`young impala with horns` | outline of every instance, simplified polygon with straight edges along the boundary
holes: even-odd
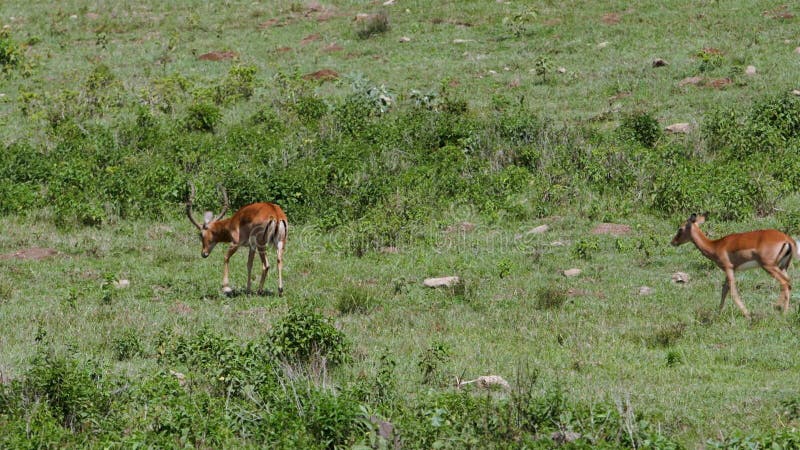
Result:
[[[189,219],[199,230],[202,244],[202,258],[208,257],[216,244],[222,242],[231,244],[224,257],[223,280],[223,292],[227,294],[233,292],[229,285],[229,261],[241,245],[249,246],[249,253],[247,267],[247,292],[251,292],[251,276],[254,254],[258,251],[262,264],[262,270],[258,288],[258,294],[263,293],[263,286],[270,266],[265,251],[269,244],[277,249],[278,281],[278,292],[281,296],[283,292],[282,270],[288,227],[287,218],[280,206],[270,203],[255,203],[242,207],[231,218],[223,219],[228,207],[228,199],[224,187],[220,187],[223,200],[223,210],[215,217],[211,211],[206,211],[202,226],[196,222],[192,214],[192,206],[195,195],[195,186],[190,183],[191,190],[186,206],[186,212]]]
[[[720,310],[722,310],[728,293],[732,294],[733,300],[748,320],[750,314],[738,294],[734,276],[735,271],[758,267],[762,268],[781,284],[781,293],[775,306],[785,313],[788,311],[791,292],[791,284],[787,271],[793,257],[797,252],[797,244],[794,239],[777,230],[770,229],[731,234],[716,240],[709,240],[698,226],[706,221],[707,213],[702,215],[692,214],[689,218],[678,230],[671,243],[674,247],[692,241],[703,255],[712,261],[725,272],[726,278],[722,288]]]

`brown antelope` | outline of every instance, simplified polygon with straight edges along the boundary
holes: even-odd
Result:
[[[686,222],[681,225],[671,243],[674,247],[691,241],[703,255],[712,261],[725,272],[726,279],[723,285],[720,306],[721,311],[730,290],[734,302],[749,320],[750,314],[739,296],[736,286],[734,276],[735,271],[758,267],[762,268],[781,284],[781,293],[775,307],[783,310],[783,314],[788,311],[791,292],[791,283],[787,271],[793,257],[797,252],[797,244],[794,239],[777,230],[770,229],[731,234],[716,240],[709,240],[698,226],[705,222],[708,213],[701,215],[692,214]]]
[[[247,245],[249,249],[247,268],[247,292],[251,292],[251,276],[254,254],[258,251],[262,264],[262,270],[258,288],[259,295],[263,292],[263,286],[270,266],[265,251],[269,244],[277,249],[278,281],[278,292],[281,296],[283,292],[282,270],[283,264],[283,254],[285,249],[288,229],[287,217],[278,205],[270,203],[255,203],[242,207],[231,218],[223,219],[229,205],[225,189],[221,187],[223,203],[222,211],[215,217],[211,211],[205,211],[203,225],[198,224],[193,217],[192,209],[195,193],[194,185],[190,183],[191,190],[186,206],[186,212],[189,219],[199,230],[202,247],[201,257],[207,258],[216,244],[222,242],[231,244],[224,257],[223,282],[223,292],[228,295],[233,291],[229,286],[229,261],[241,245]]]

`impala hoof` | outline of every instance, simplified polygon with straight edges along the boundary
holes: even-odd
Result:
[[[278,291],[278,295],[282,297],[283,295],[283,288],[279,288]]]

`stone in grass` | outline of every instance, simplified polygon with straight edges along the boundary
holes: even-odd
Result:
[[[672,275],[672,279],[673,283],[680,284],[685,284],[689,282],[690,278],[688,274],[683,272],[677,272]]]
[[[685,134],[691,132],[691,125],[688,123],[675,123],[665,127],[665,131],[672,133],[679,134],[677,133]]]
[[[130,281],[126,279],[121,279],[114,281],[114,283],[113,284],[115,288],[120,289],[124,289],[129,287],[130,285]]]
[[[448,276],[442,277],[428,278],[423,281],[423,285],[427,287],[433,288],[448,287],[454,287],[461,284],[461,279],[457,276]]]
[[[650,295],[653,293],[653,289],[651,287],[645,286],[641,286],[638,291],[638,294],[642,296],[645,296]]]
[[[574,277],[580,275],[581,271],[580,269],[576,268],[570,268],[572,269],[567,269],[562,272],[562,274],[566,277]]]

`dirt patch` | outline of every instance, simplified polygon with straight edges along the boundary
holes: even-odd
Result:
[[[602,16],[602,22],[607,25],[615,25],[619,23],[621,19],[621,15],[620,14],[615,12],[610,12],[612,13],[607,13]]]
[[[169,309],[174,313],[177,313],[183,315],[188,315],[192,313],[193,313],[193,309],[188,305],[184,303],[180,302],[178,302]]]
[[[783,19],[785,20],[792,19],[796,16],[788,10],[788,5],[782,5],[777,8],[772,10],[765,11],[761,14],[765,17],[772,19]]]
[[[592,231],[593,234],[604,234],[616,236],[624,235],[630,233],[631,227],[627,225],[622,224],[606,223],[601,223],[596,226]]]
[[[229,51],[215,51],[207,53],[198,56],[198,60],[211,61],[220,61],[233,59],[238,58],[239,54],[237,52]]]
[[[318,33],[314,33],[314,34],[309,35],[304,38],[300,41],[300,45],[307,45],[310,43],[321,40],[322,36]]]
[[[4,254],[0,255],[0,260],[5,259],[10,259],[14,258],[17,259],[40,260],[55,256],[59,254],[57,250],[50,248],[30,248],[17,251],[13,253]]]
[[[329,52],[327,53],[334,52],[338,52],[344,50],[344,48],[335,43],[332,43],[322,49],[323,52]]]
[[[339,78],[339,74],[335,71],[330,69],[322,69],[315,72],[303,75],[303,79],[309,80],[326,81],[333,81]]]
[[[710,87],[716,89],[721,89],[726,87],[733,83],[732,79],[725,77],[726,78],[709,79],[705,84],[706,87]]]

